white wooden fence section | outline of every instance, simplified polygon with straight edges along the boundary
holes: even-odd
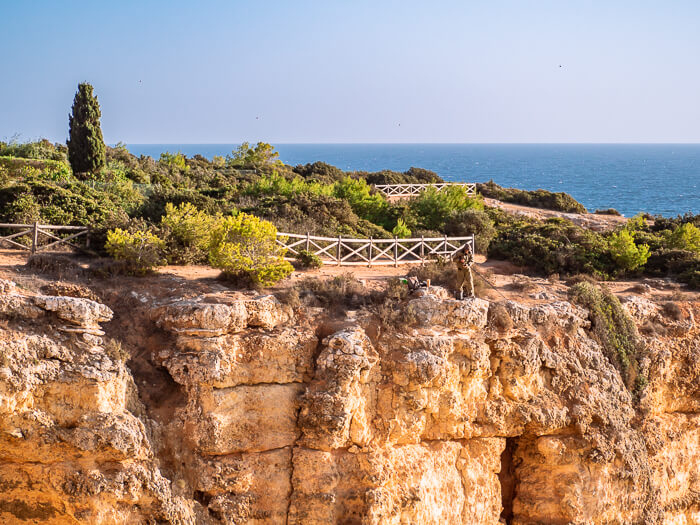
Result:
[[[405,239],[364,239],[324,237],[286,233],[277,233],[277,243],[287,248],[287,260],[294,260],[293,256],[305,250],[319,257],[324,263],[342,266],[358,266],[391,265],[423,263],[438,256],[449,257],[469,243],[474,250],[474,236],[456,237],[413,238]]]
[[[74,248],[81,248],[71,241],[85,235],[85,245],[89,247],[88,227],[80,226],[68,226],[44,225],[36,222],[32,224],[10,224],[0,223],[0,229],[19,230],[18,232],[4,236],[0,236],[0,246],[7,244],[16,249],[25,250],[34,253],[47,250],[60,245],[68,245]],[[23,244],[18,242],[22,236],[28,236],[27,244]],[[60,237],[53,232],[60,233],[61,231],[69,234],[65,237]],[[48,241],[48,244],[42,244],[42,241]]]
[[[449,186],[462,186],[466,187],[467,194],[472,195],[476,194],[476,183],[435,183],[433,184],[398,184],[376,185],[374,186],[388,197],[405,197],[416,196],[429,187],[434,187],[438,192]]]

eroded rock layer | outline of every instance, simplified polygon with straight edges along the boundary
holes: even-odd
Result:
[[[3,325],[0,359],[0,523],[11,523],[442,524],[700,524],[700,342],[697,303],[679,303],[680,311],[670,320],[658,305],[635,297],[624,305],[637,324],[661,327],[644,338],[646,347],[639,374],[649,380],[631,391],[591,333],[588,311],[564,302],[526,306],[512,301],[495,306],[479,299],[454,301],[438,288],[420,292],[404,304],[406,327],[383,328],[369,313],[330,321],[321,310],[291,310],[272,296],[210,297],[143,306],[128,320],[161,335],[148,349],[148,360],[170,378],[179,400],[169,411],[144,404],[130,372],[104,339],[100,324],[110,321],[112,310],[88,299],[28,295],[4,282],[0,302]],[[507,315],[511,323],[498,323],[495,315]]]

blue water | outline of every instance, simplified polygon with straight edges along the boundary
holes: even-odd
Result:
[[[323,161],[345,170],[379,171],[385,169],[404,171],[412,166],[431,169],[447,181],[485,182],[491,179],[503,186],[532,190],[539,188],[569,193],[591,210],[613,207],[628,217],[642,211],[671,217],[686,212],[700,213],[700,144],[671,145],[519,144],[276,144],[282,162],[292,165]],[[135,155],[149,155],[157,159],[163,151],[181,152],[189,156],[200,154],[206,157],[229,154],[236,144],[192,144],[142,145],[134,144],[127,147]]]

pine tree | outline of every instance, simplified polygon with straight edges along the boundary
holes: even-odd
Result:
[[[105,165],[105,146],[100,125],[101,113],[99,103],[93,93],[93,86],[88,83],[80,83],[73,102],[72,111],[69,120],[68,159],[75,174],[95,173]]]

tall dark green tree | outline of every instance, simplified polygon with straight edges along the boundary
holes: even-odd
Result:
[[[105,165],[105,146],[100,125],[101,110],[97,99],[93,92],[93,86],[88,83],[80,83],[75,96],[69,121],[68,159],[75,174],[95,173]]]

